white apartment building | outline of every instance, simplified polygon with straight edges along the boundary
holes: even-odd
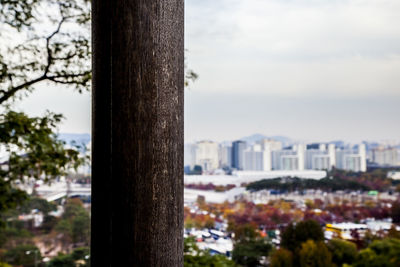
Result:
[[[305,169],[305,146],[302,144],[298,144],[289,149],[277,150],[271,152],[271,156],[272,160],[271,166],[273,170],[288,170],[292,171],[296,170],[301,171]]]
[[[271,169],[271,152],[268,150],[263,150],[261,144],[257,144],[249,148],[244,151],[244,165],[243,170],[250,171],[270,171]]]
[[[195,164],[198,165],[202,166],[203,171],[211,171],[217,169],[219,166],[219,147],[218,143],[211,141],[201,141],[196,143],[195,158]]]
[[[284,170],[284,168],[283,164],[286,164],[286,166],[291,165],[289,166],[293,166],[293,163],[287,163],[287,162],[291,157],[295,157],[297,156],[297,152],[291,149],[285,149],[283,150],[272,151],[271,153],[272,169],[275,170]],[[284,157],[288,160],[282,160],[282,159]]]
[[[197,148],[196,144],[185,144],[184,147],[184,166],[189,166],[191,170],[192,169],[196,163],[196,148]]]
[[[330,164],[330,159],[329,155],[314,155],[311,160],[312,162],[312,169],[319,170],[327,170],[331,169],[332,166]]]
[[[232,148],[231,146],[221,145],[219,147],[219,167],[221,168],[226,167],[230,167],[232,164]]]
[[[303,144],[298,144],[297,147],[298,166],[297,170],[299,170],[301,171],[305,169],[305,156],[306,146]]]
[[[315,170],[329,170],[333,167],[356,172],[364,172],[367,170],[366,157],[366,145],[360,144],[357,149],[336,149],[334,144],[311,144],[309,149],[303,144],[299,144],[295,145],[289,149],[282,149],[282,143],[272,140],[266,139],[259,142],[245,149],[245,142],[238,141],[236,152],[237,161],[242,165],[241,169],[245,171],[266,171],[277,170],[292,171]],[[233,166],[233,146],[220,145],[211,141],[202,141],[192,145],[185,145],[185,166],[191,166],[198,165],[202,166],[203,171],[212,171],[222,167]],[[381,150],[376,150],[375,155],[376,161],[381,162],[395,161],[395,155],[385,151],[389,156],[384,155],[379,158]]]
[[[298,156],[296,155],[283,155],[281,158],[281,170],[292,171],[301,169],[300,168],[300,161]]]
[[[395,148],[391,148],[380,147],[372,149],[372,156],[371,160],[375,163],[384,166],[395,166],[399,164],[398,159],[398,150]]]
[[[282,150],[282,142],[271,139],[265,139],[261,140],[257,143],[261,146],[261,150],[266,151],[273,151]]]
[[[326,144],[320,144],[318,149],[309,149],[305,151],[306,157],[305,165],[306,169],[321,170],[329,170],[336,166],[336,160],[335,145],[333,144],[329,144],[328,146],[328,150]]]
[[[366,157],[366,148],[365,144],[360,144],[358,148],[358,150],[350,149],[342,149],[336,150],[336,164],[337,168],[350,171],[359,172],[364,172],[367,170]]]

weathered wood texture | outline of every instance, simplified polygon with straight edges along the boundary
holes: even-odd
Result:
[[[92,1],[93,25],[93,109],[92,222],[91,257],[92,266],[183,266],[183,98],[184,76],[184,0],[99,0]]]

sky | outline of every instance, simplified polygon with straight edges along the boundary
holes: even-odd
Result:
[[[185,140],[189,142],[203,139],[230,140],[254,133],[289,136],[294,139],[308,141],[325,141],[341,139],[351,142],[359,142],[363,140],[400,140],[400,134],[400,1],[396,0],[186,0],[186,34],[187,64],[201,76],[185,93]]]
[[[396,0],[185,0],[185,41],[187,66],[199,74],[199,79],[185,90],[185,143],[207,139],[218,141],[231,140],[255,133],[270,135],[282,135],[304,141],[327,141],[340,139],[351,142],[359,142],[363,140],[400,140],[400,1]],[[32,94],[19,104],[19,108],[33,114],[41,114],[47,109],[65,114],[66,118],[60,128],[60,132],[77,133],[90,133],[90,93],[80,95],[64,88],[55,88],[43,84]]]

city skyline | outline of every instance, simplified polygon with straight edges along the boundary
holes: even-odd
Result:
[[[338,139],[353,142],[360,142],[364,140],[399,140],[400,89],[400,32],[397,28],[397,17],[400,10],[400,2],[394,0],[380,1],[376,0],[352,1],[308,1],[298,0],[284,1],[272,0],[266,1],[250,0],[246,1],[228,0],[205,1],[189,0],[186,4],[185,46],[188,50],[186,58],[188,66],[201,76],[185,90],[185,143],[207,139],[220,141],[235,140],[253,133],[261,133],[267,135],[281,135],[302,140],[328,141]],[[78,94],[69,89],[52,87],[42,83],[39,88],[19,103],[18,108],[30,114],[39,115],[44,113],[46,109],[65,114],[66,119],[60,127],[60,132],[91,133],[91,93]]]
[[[301,139],[328,141],[335,138],[358,142],[365,140],[399,139],[400,126],[398,102],[400,98],[400,32],[397,27],[400,2],[395,0],[332,1],[276,0],[261,1],[257,0],[223,0],[209,1],[190,0],[186,6],[186,47],[189,51],[187,55],[188,66],[200,74],[200,78],[186,91],[185,128],[185,141],[213,138],[220,141],[236,139],[256,132],[268,135],[283,135]]]
[[[330,170],[334,168],[357,172],[366,172],[368,163],[370,167],[383,166],[398,166],[400,163],[400,145],[396,148],[384,148],[383,146],[366,144],[360,144],[356,146],[350,146],[338,143],[319,143],[307,144],[296,143],[284,138],[268,139],[256,134],[255,136],[248,137],[246,141],[235,141],[230,144],[223,144],[211,141],[201,141],[194,144],[186,144],[184,156],[185,173],[190,174],[199,170],[194,168],[200,166],[205,173],[221,172],[231,174],[232,170],[245,171],[255,171],[268,172],[277,170],[282,171],[326,170]]]

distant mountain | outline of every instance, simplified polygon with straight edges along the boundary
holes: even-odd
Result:
[[[91,139],[91,135],[89,134],[85,134],[67,133],[60,133],[58,136],[59,139],[65,142],[67,143],[65,144],[73,145],[74,143],[77,145],[82,145],[86,146],[90,143]]]
[[[240,140],[245,141],[248,143],[254,143],[263,139],[269,138],[267,136],[260,134],[254,134],[252,135],[240,138]]]

